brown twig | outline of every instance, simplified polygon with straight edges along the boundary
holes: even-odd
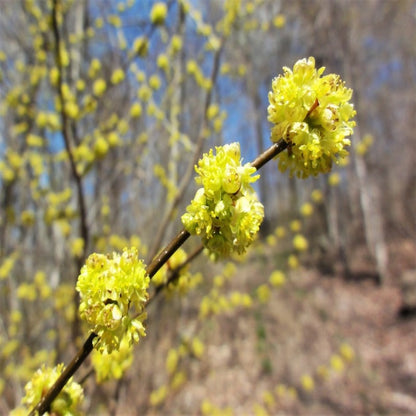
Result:
[[[52,17],[52,27],[55,40],[55,59],[58,70],[58,95],[61,106],[60,114],[62,125],[62,131],[65,147],[68,157],[72,174],[76,184],[78,201],[80,216],[80,234],[84,241],[84,259],[87,248],[89,233],[86,217],[86,210],[85,201],[82,183],[82,179],[77,170],[72,151],[72,143],[73,139],[69,121],[64,106],[64,97],[62,87],[62,78],[63,68],[61,56],[61,42],[58,24],[58,4],[59,0],[53,0]]]
[[[166,227],[170,220],[173,212],[180,202],[189,183],[192,177],[192,173],[195,165],[200,157],[201,152],[205,141],[205,132],[208,120],[207,117],[207,112],[212,100],[212,88],[207,91],[204,102],[203,111],[203,117],[200,128],[193,157],[188,165],[180,183],[174,199],[168,209],[166,210],[156,234],[150,253],[150,258],[153,258],[161,244],[166,228]],[[210,78],[211,84],[214,85],[219,70],[220,58],[224,45],[225,40],[222,40],[221,47],[215,52],[213,66]]]
[[[49,410],[51,404],[69,380],[92,351],[94,345],[93,342],[98,335],[92,332],[73,360],[68,365],[64,371],[34,409],[30,412],[29,416],[41,415]],[[181,230],[173,239],[153,260],[146,270],[151,279],[156,273],[167,261],[178,248],[189,238],[190,234],[185,230]],[[250,164],[258,170],[276,156],[287,148],[288,144],[282,139],[281,139],[260,155]],[[195,258],[203,248],[200,246],[193,254]],[[188,260],[184,263],[181,267],[188,262]]]

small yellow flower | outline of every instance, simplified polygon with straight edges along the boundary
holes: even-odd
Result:
[[[315,384],[313,378],[309,375],[303,375],[301,378],[301,384],[303,389],[307,392],[314,390],[315,386]]]
[[[105,92],[107,85],[106,87],[106,82],[102,78],[98,79],[93,83],[93,92],[96,97],[100,97]]]
[[[173,348],[171,348],[168,352],[168,354],[166,360],[166,369],[168,373],[168,374],[172,375],[176,370],[178,364],[179,358],[179,356],[177,350]]]
[[[269,281],[272,286],[276,287],[280,287],[285,284],[286,280],[285,275],[282,271],[278,270],[274,270],[276,271],[273,271],[269,278]]]
[[[160,54],[157,59],[157,66],[162,69],[166,71],[168,69],[169,65],[169,60],[166,54]]]
[[[290,269],[295,269],[299,267],[299,262],[298,258],[294,255],[290,255],[288,259],[288,265]]]
[[[156,2],[153,6],[151,10],[150,17],[151,22],[155,25],[160,25],[164,24],[167,14],[167,7],[165,3],[161,2]]]
[[[141,36],[141,37],[136,38],[133,43],[132,49],[134,53],[141,57],[146,57],[148,53],[148,49],[149,45],[148,39],[145,37]]]
[[[320,189],[316,189],[311,192],[311,197],[314,203],[319,203],[323,200],[323,196],[322,191],[318,190]]]
[[[279,226],[275,229],[275,233],[277,237],[277,238],[281,238],[285,237],[286,233],[286,231],[285,227],[281,226]]]
[[[291,231],[295,232],[299,232],[300,231],[302,226],[300,221],[298,220],[292,220],[290,223],[290,227]]]
[[[150,395],[149,400],[150,404],[155,407],[160,405],[166,398],[168,391],[167,386],[163,385],[156,390],[152,391]]]
[[[83,238],[79,237],[72,240],[71,245],[71,252],[74,257],[82,258],[84,247],[84,242]]]
[[[311,203],[307,202],[301,206],[301,207],[300,211],[302,216],[307,217],[311,216],[313,212],[313,206]]]
[[[353,360],[355,355],[353,348],[349,345],[345,343],[343,343],[340,347],[339,351],[342,358],[347,362],[349,362]]]
[[[277,14],[273,20],[274,27],[281,28],[285,25],[286,21],[285,16],[282,14]]]
[[[330,186],[334,187],[338,186],[341,180],[340,176],[338,172],[333,172],[328,178],[328,182]]]
[[[111,79],[112,84],[118,84],[124,80],[125,76],[123,69],[119,68],[118,68],[114,70],[112,74]]]
[[[140,105],[141,104],[137,102],[133,104],[130,109],[130,114],[132,118],[138,118],[141,116],[142,112],[142,106]]]
[[[257,296],[260,302],[264,304],[268,302],[270,298],[270,294],[271,295],[269,286],[267,284],[263,284],[259,286],[256,291]]]
[[[161,81],[159,77],[155,74],[149,78],[149,86],[154,90],[159,90],[161,86]]]
[[[201,340],[199,338],[195,337],[196,338],[193,338],[191,346],[192,347],[192,351],[195,356],[195,357],[200,358],[202,357],[204,353],[205,347]]]
[[[293,244],[294,248],[298,251],[306,251],[308,248],[308,243],[307,239],[304,236],[300,234],[296,234],[293,239]]]
[[[341,357],[340,356],[335,354],[331,356],[330,363],[331,367],[334,371],[339,372],[339,373],[343,371],[345,367],[345,365]]]

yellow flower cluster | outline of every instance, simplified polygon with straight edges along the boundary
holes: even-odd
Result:
[[[258,231],[264,216],[264,209],[250,184],[258,179],[260,175],[252,176],[256,169],[249,164],[241,165],[240,154],[240,147],[238,143],[234,143],[217,148],[215,157],[212,150],[200,159],[196,168],[198,175],[196,182],[202,186],[197,192],[191,203],[187,208],[187,212],[182,217],[182,222],[189,233],[200,236],[205,246],[214,259],[227,257],[233,253],[243,254],[254,239]]]
[[[153,6],[151,10],[150,17],[151,22],[155,25],[160,25],[164,24],[167,14],[167,6],[165,3],[161,2],[156,2]]]
[[[47,392],[64,370],[64,364],[60,364],[53,368],[43,366],[37,371],[35,373],[30,381],[26,384],[25,389],[26,393],[22,400],[22,403],[29,411],[41,400],[46,390]],[[50,409],[50,414],[59,415],[78,415],[82,414],[80,408],[82,402],[84,397],[82,387],[71,379],[66,384],[55,400],[52,403]]]
[[[88,257],[85,264],[82,268],[77,282],[76,289],[80,293],[81,301],[79,310],[81,318],[89,324],[92,331],[100,337],[100,341],[97,345],[100,351],[111,352],[118,349],[123,338],[127,337],[130,343],[138,342],[140,336],[145,336],[145,329],[143,324],[146,314],[143,310],[148,297],[147,289],[149,284],[149,279],[142,261],[138,259],[138,251],[135,247],[130,249],[124,249],[121,255],[116,253],[106,255],[94,253]],[[129,312],[134,308],[138,316],[132,317]]]
[[[279,169],[283,171],[289,170],[291,175],[295,174],[299,177],[303,178],[320,173],[326,173],[331,170],[332,162],[345,157],[348,153],[345,148],[350,145],[350,140],[346,138],[352,134],[355,123],[351,120],[355,114],[354,108],[350,101],[352,94],[352,90],[347,88],[338,75],[334,74],[322,76],[325,68],[316,69],[314,57],[296,61],[293,70],[284,67],[284,74],[274,79],[272,83],[272,90],[269,94],[268,120],[274,124],[271,134],[271,140],[275,142],[283,138],[289,145],[288,152],[284,152],[279,155]]]

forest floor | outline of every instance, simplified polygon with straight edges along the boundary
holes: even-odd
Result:
[[[267,304],[235,313],[227,313],[205,322],[200,334],[206,345],[205,355],[199,360],[190,360],[187,366],[188,379],[183,388],[169,397],[162,406],[152,411],[146,410],[146,414],[175,415],[201,414],[201,403],[207,398],[218,411],[231,408],[234,415],[260,414],[260,407],[272,415],[416,415],[416,316],[401,319],[398,313],[401,306],[401,296],[397,280],[393,277],[382,286],[366,276],[374,275],[364,262],[357,261],[355,279],[346,280],[340,275],[323,276],[317,269],[299,269],[292,273],[283,287],[273,291]],[[265,281],[276,266],[272,252],[267,252],[255,261],[248,261],[238,272],[229,289],[252,290],[254,282]],[[414,267],[414,246],[406,241],[407,246],[391,250],[394,258],[391,269],[394,275],[408,267]],[[331,357],[339,353],[339,347],[346,342],[355,352],[354,360],[337,370],[330,367]],[[314,388],[307,392],[300,381],[304,375],[313,375]],[[187,328],[186,316],[198,314],[191,304],[182,318],[182,327]],[[278,385],[283,392],[282,384],[296,394],[296,398],[287,393],[279,395],[276,389]],[[321,378],[316,374],[320,365],[327,368],[326,378]],[[210,414],[228,414],[216,412],[214,408]]]

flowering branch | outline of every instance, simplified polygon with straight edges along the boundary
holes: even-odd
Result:
[[[147,316],[143,309],[148,302],[147,288],[149,281],[157,272],[192,234],[199,235],[211,256],[215,258],[225,257],[234,252],[244,253],[258,231],[265,212],[250,184],[258,179],[259,175],[251,176],[269,161],[287,149],[287,153],[280,155],[279,168],[303,178],[330,171],[333,162],[348,155],[345,147],[351,145],[347,137],[352,134],[354,107],[349,101],[353,91],[346,88],[339,76],[332,74],[322,77],[324,67],[316,71],[314,58],[299,60],[292,70],[284,67],[284,75],[274,79],[269,94],[268,120],[273,123],[271,138],[273,145],[249,164],[241,165],[239,143],[217,147],[215,157],[212,150],[200,159],[195,169],[198,174],[196,182],[201,185],[182,218],[184,228],[153,260],[147,268],[137,258],[137,249],[124,250],[122,255],[107,256],[96,254],[91,255],[81,270],[76,289],[81,293],[80,314],[92,327],[92,331],[82,348],[30,414],[43,413],[49,410],[53,401],[98,342],[100,350],[110,352],[118,347],[123,336],[127,335],[127,342],[137,341],[145,332],[142,320]],[[128,314],[130,303],[137,309],[140,314],[132,319]]]
[[[96,344],[98,335],[92,332],[82,346],[76,355],[37,405],[33,409],[28,416],[41,415],[48,411],[53,401],[58,395],[68,381],[75,373],[91,352]],[[146,269],[147,273],[151,279],[156,273],[185,241],[190,237],[190,233],[184,229],[179,232],[163,250],[156,256]],[[287,148],[287,144],[283,139],[273,145],[251,162],[251,166],[258,170],[268,162],[282,152]],[[203,245],[194,252],[193,258],[202,251]]]

